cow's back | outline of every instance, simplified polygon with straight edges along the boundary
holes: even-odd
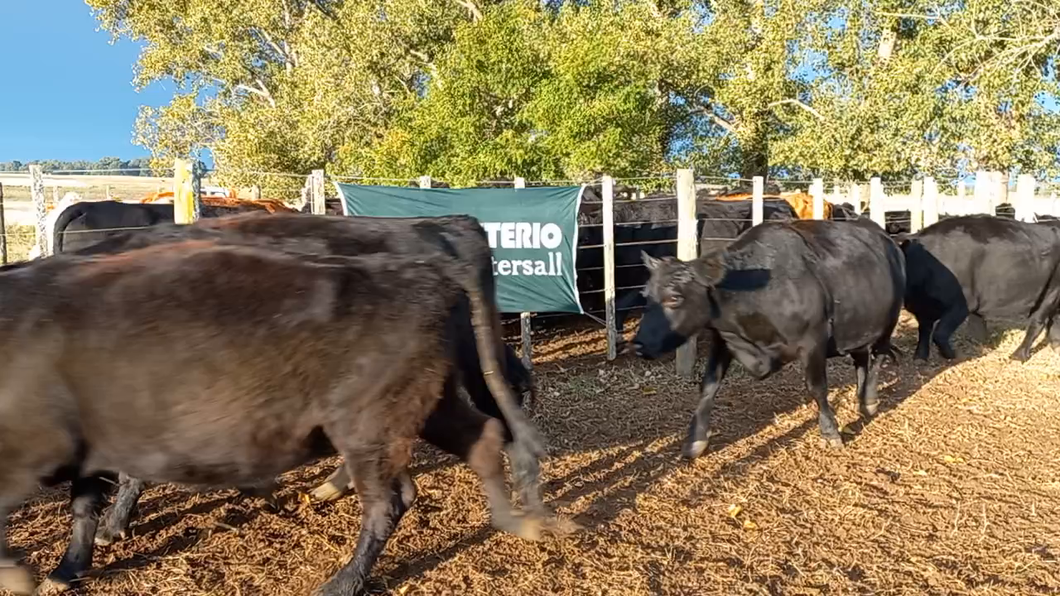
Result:
[[[927,295],[944,304],[963,298],[970,312],[993,317],[1026,316],[1037,302],[1045,287],[1054,278],[1060,263],[1060,228],[1052,225],[1040,225],[984,215],[948,218],[926,228],[904,245],[910,280],[907,298],[911,301],[923,301]]]

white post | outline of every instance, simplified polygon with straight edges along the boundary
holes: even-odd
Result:
[[[963,178],[958,180],[956,188],[957,208],[948,215],[965,215],[969,213],[966,195],[967,185]]]
[[[310,178],[311,182],[310,188],[311,214],[322,215],[326,213],[325,190],[325,171],[322,169],[316,169],[311,172]]]
[[[990,196],[990,188],[991,184],[989,172],[981,170],[976,172],[973,194],[975,206],[973,213],[985,213],[994,214],[992,207]]]
[[[923,191],[924,183],[922,180],[913,180],[911,184],[910,199],[910,230],[913,234],[919,232],[923,227],[923,213],[924,209],[923,205],[924,195]]]
[[[431,176],[421,176],[419,179],[419,187],[422,189],[428,189],[432,187],[432,180]]]
[[[1034,200],[1036,188],[1036,181],[1033,175],[1022,174],[1017,177],[1017,188],[1015,210],[1015,218],[1019,221],[1028,222],[1032,222],[1036,221],[1035,207]]]
[[[607,360],[614,360],[617,356],[617,348],[620,332],[615,327],[616,314],[615,309],[615,293],[614,224],[613,207],[614,181],[612,177],[604,175],[602,179],[601,191],[602,199],[603,255],[604,277],[605,321],[607,329]]]
[[[532,321],[530,312],[522,312],[520,315],[520,327],[522,350],[522,354],[521,359],[527,370],[532,370]],[[525,178],[521,177],[516,177],[514,181],[514,188],[519,189],[525,188]],[[425,188],[429,188],[431,184],[431,179],[428,175],[420,178],[420,185]],[[609,355],[612,348],[609,344]]]
[[[855,213],[859,216],[863,213],[863,209],[861,195],[861,187],[862,186],[855,182],[850,184],[850,203],[853,205]]]
[[[813,219],[819,220],[824,219],[824,183],[822,178],[814,178],[810,188],[810,193],[813,199],[812,204]]]
[[[41,257],[50,256],[52,247],[48,246],[46,225],[47,221],[47,211],[45,201],[45,191],[41,166],[37,164],[29,164],[31,194],[36,218],[36,236],[35,241]]]
[[[755,225],[761,224],[764,220],[764,177],[760,176],[755,176],[752,180],[752,224]]]
[[[690,169],[678,169],[676,175],[677,195],[678,235],[677,258],[683,261],[690,261],[698,258],[698,247],[696,209],[696,198],[694,172]],[[687,378],[692,376],[696,360],[696,335],[689,338],[687,342],[677,350],[676,359],[677,371],[679,375]]]
[[[1005,203],[1009,203],[1008,194],[1007,175],[999,171],[991,171],[992,191],[991,195],[992,199],[990,215],[996,215],[996,207]]]
[[[880,177],[874,177],[870,179],[870,189],[869,206],[872,221],[876,222],[882,228],[886,230],[885,196]]]
[[[939,196],[937,183],[933,177],[926,177],[923,182],[924,188],[922,209],[923,217],[923,226],[928,227],[939,221]]]

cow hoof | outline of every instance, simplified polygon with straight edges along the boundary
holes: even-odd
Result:
[[[575,533],[583,529],[581,525],[568,518],[553,516],[544,524],[544,528],[549,535],[556,537],[564,537]]]
[[[879,405],[878,401],[873,403],[867,403],[861,408],[860,413],[863,418],[870,418],[876,415],[878,411]]]
[[[948,347],[939,346],[939,350],[940,354],[944,359],[949,360],[954,360],[956,357],[956,353],[952,348]]]
[[[21,566],[0,568],[0,587],[15,594],[20,596],[33,594],[36,587],[36,585],[29,571]]]
[[[35,596],[53,596],[64,592],[70,589],[70,586],[67,582],[49,577],[37,587],[36,592],[34,592]]]
[[[822,446],[831,449],[840,449],[844,446],[842,438],[838,436],[834,437],[821,437],[820,441],[821,441]]]
[[[539,518],[522,515],[513,515],[503,523],[498,525],[498,529],[505,531],[528,541],[540,541],[542,538],[542,532],[545,526]]]
[[[115,532],[102,528],[101,528],[94,538],[94,543],[99,546],[108,546],[127,538],[125,531]]]
[[[1024,363],[1030,359],[1030,354],[1022,352],[1018,350],[1011,354],[1009,358],[1014,361]]]
[[[313,500],[320,502],[327,502],[337,500],[346,494],[346,490],[339,488],[330,482],[326,482],[309,493]]]
[[[704,441],[695,441],[689,444],[686,444],[682,451],[683,456],[688,459],[694,459],[699,457],[706,449],[708,445],[708,441],[702,440]]]

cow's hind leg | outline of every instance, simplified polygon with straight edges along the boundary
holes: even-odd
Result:
[[[918,340],[914,355],[914,359],[919,360],[928,360],[930,354],[930,350],[932,334],[936,321],[936,319],[918,316],[916,318],[918,326]]]
[[[962,324],[969,313],[967,306],[962,303],[958,303],[945,312],[939,320],[932,335],[933,340],[943,358],[951,360],[957,357],[951,343],[952,337],[957,328]]]
[[[527,469],[525,461],[512,460],[513,476],[524,475],[516,484],[525,505],[532,515],[528,517],[521,516],[512,509],[506,488],[501,451],[504,445],[504,428],[499,420],[485,415],[467,405],[452,391],[447,389],[446,394],[426,422],[421,436],[431,444],[462,459],[479,476],[490,507],[492,524],[499,529],[529,540],[539,540],[541,525],[552,517],[541,499],[535,457],[533,469]]]
[[[875,374],[876,370],[869,350],[855,352],[851,354],[855,366],[857,382],[857,391],[859,414],[866,419],[874,416],[878,408],[878,398]]]
[[[682,451],[683,456],[690,459],[698,457],[707,449],[709,439],[711,419],[715,397],[727,372],[733,356],[718,333],[713,333],[709,358],[700,386],[700,398],[690,423],[686,439]]]
[[[1035,311],[1030,315],[1024,338],[1019,347],[1010,355],[1011,359],[1024,362],[1030,358],[1032,346],[1047,324],[1050,329],[1050,342],[1052,342],[1052,317],[1056,314],[1057,304],[1060,300],[1060,283],[1053,283],[1047,290],[1045,295]]]
[[[826,359],[824,349],[825,342],[821,342],[819,347],[806,351],[803,359],[805,370],[805,379],[808,390],[817,403],[819,418],[819,427],[823,443],[829,447],[838,448],[843,446],[834,412],[828,401],[828,393],[826,367]]]
[[[134,512],[139,499],[146,486],[145,481],[131,477],[124,473],[119,474],[119,488],[113,504],[105,514],[99,524],[95,539],[96,545],[108,545],[128,537],[131,516]]]
[[[41,587],[41,593],[60,591],[67,588],[91,566],[94,542],[99,516],[103,508],[107,492],[112,483],[99,476],[76,478],[71,484],[72,526],[71,537],[65,553],[58,567],[49,574],[47,585]]]

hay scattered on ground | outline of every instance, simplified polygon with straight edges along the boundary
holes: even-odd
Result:
[[[815,407],[809,403],[800,371],[790,366],[768,381],[752,381],[736,366],[719,394],[709,452],[691,465],[676,458],[695,399],[695,383],[676,379],[672,361],[647,363],[627,357],[607,364],[600,331],[567,332],[536,343],[537,377],[542,393],[534,418],[550,441],[555,456],[545,466],[548,499],[587,528],[560,542],[530,543],[491,530],[478,481],[467,468],[425,446],[416,455],[420,500],[401,524],[375,570],[373,591],[397,595],[656,594],[1057,594],[1060,587],[1060,357],[1047,347],[1023,365],[1007,360],[1021,338],[1019,331],[993,332],[987,346],[958,342],[963,359],[947,367],[934,352],[929,364],[911,362],[916,333],[902,325],[897,343],[906,355],[899,367],[884,368],[881,414],[865,426],[858,422],[852,365],[836,359],[828,366],[832,400],[848,433],[843,451],[819,446]],[[73,592],[78,595],[180,594],[185,595],[304,594],[326,579],[351,554],[360,523],[357,496],[274,514],[259,500],[239,498],[234,491],[198,493],[158,486],[145,494],[131,540],[96,550],[95,572]],[[41,573],[55,566],[65,545],[70,515],[60,492],[44,492],[12,516],[11,541]],[[286,475],[282,496],[308,490],[331,472],[336,459]]]

